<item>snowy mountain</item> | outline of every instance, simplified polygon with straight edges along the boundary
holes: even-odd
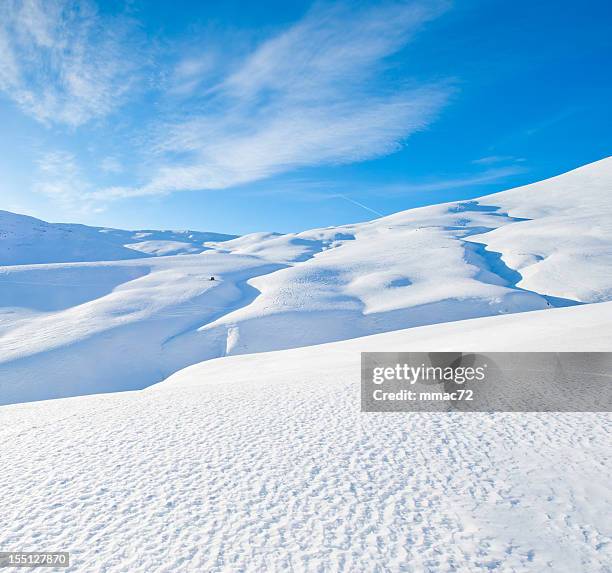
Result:
[[[240,237],[149,231],[134,232],[47,223],[6,213],[1,215],[0,318],[0,409],[0,437],[7,462],[0,485],[0,547],[70,549],[70,571],[336,571],[405,570],[416,571],[605,571],[612,559],[609,529],[609,413],[361,413],[358,378],[361,351],[612,351],[612,161],[611,157],[549,180],[481,198],[410,210],[365,223],[290,234],[258,233]]]
[[[74,224],[53,224],[31,217],[0,210],[0,265],[13,265],[67,262],[104,261],[132,259],[141,257],[190,253],[199,253],[207,249],[203,244],[208,241],[223,242],[237,236],[215,233],[205,233],[190,231],[127,231]]]
[[[190,244],[190,236],[84,228],[80,226],[52,226],[48,233],[72,232],[97,239],[73,242],[80,258],[106,261],[0,266],[0,404],[107,391],[139,389],[155,383],[186,366],[216,357],[299,347],[437,323],[612,300],[612,157],[551,179],[490,196],[409,210],[369,222],[284,235],[259,233],[225,241],[192,233],[199,255],[143,257],[174,252],[166,241]],[[49,245],[62,245],[66,234],[42,242],[40,234],[13,252],[12,261],[54,260]],[[60,254],[72,253],[68,245]]]

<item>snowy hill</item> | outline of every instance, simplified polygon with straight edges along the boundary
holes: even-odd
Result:
[[[188,231],[127,231],[73,224],[56,224],[48,223],[32,217],[0,211],[0,265],[14,265],[65,262],[104,261],[131,259],[145,256],[190,253],[199,253],[206,249],[204,243],[208,241],[220,242],[225,240],[234,239],[234,235]]]
[[[0,483],[0,548],[69,548],[72,571],[404,570],[417,571],[604,571],[612,560],[609,525],[609,413],[360,413],[359,377],[361,351],[612,351],[612,201],[612,159],[607,159],[550,180],[482,198],[410,210],[366,223],[286,235],[259,233],[237,238],[149,231],[134,232],[52,224],[4,213],[0,219],[6,242],[0,246],[0,390],[0,432],[6,463]]]
[[[185,355],[220,344],[219,355],[289,348],[414,326],[491,315],[608,300],[612,298],[612,176],[612,159],[607,159],[547,181],[471,201],[456,202],[406,211],[366,223],[280,236],[246,236],[223,244],[224,249],[235,254],[254,254],[265,259],[286,262],[287,268],[252,279],[248,283],[260,293],[254,301],[173,339],[165,348]]]
[[[520,224],[499,228],[481,236],[475,236],[471,239],[486,244],[488,249],[500,252],[506,264],[520,273],[519,287],[584,302],[610,301],[612,293],[612,159],[608,158],[557,177],[523,187],[485,197],[481,201],[496,205],[511,216],[529,219]]]
[[[0,432],[5,460],[0,488],[0,547],[70,549],[72,571],[427,571],[512,571],[569,573],[606,570],[612,560],[609,527],[609,413],[469,413],[362,414],[359,410],[359,353],[364,350],[574,350],[612,350],[612,302],[434,325],[308,348],[218,359],[194,366],[147,390],[0,407]],[[101,354],[97,362],[112,359]]]
[[[203,236],[193,235],[201,254],[147,258],[143,255],[173,253],[173,246],[162,241],[189,243],[189,236],[132,233],[128,241],[124,231],[59,226],[89,235],[107,237],[96,254],[95,245],[84,241],[88,257],[107,262],[0,266],[0,403],[147,387],[188,365],[212,358],[310,345],[418,326],[482,317],[612,300],[612,157],[545,181],[479,199],[413,209],[369,222],[284,235],[259,233],[221,242],[213,237],[203,245]],[[13,260],[49,260],[48,244],[63,245],[59,234],[54,241],[31,241],[13,253]]]

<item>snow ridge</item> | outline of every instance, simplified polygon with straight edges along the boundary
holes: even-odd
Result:
[[[73,224],[53,224],[31,217],[0,210],[0,265],[16,265],[67,262],[101,261],[122,260],[152,256],[200,253],[207,249],[205,243],[211,241],[220,242],[236,238],[236,236],[216,233],[205,233],[193,231],[154,231],[148,230],[130,231]]]

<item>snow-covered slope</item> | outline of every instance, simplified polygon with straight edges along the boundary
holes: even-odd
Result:
[[[105,262],[0,267],[0,403],[145,387],[192,363],[222,356],[297,347],[418,326],[500,314],[529,311],[612,299],[612,201],[608,201],[612,184],[612,157],[549,180],[487,197],[410,210],[369,222],[284,235],[260,233],[222,242],[206,241],[203,253]],[[176,236],[131,234],[130,250],[123,231],[87,230],[113,238],[113,245],[135,255],[174,252],[172,246],[158,243]]]
[[[246,236],[222,245],[228,252],[253,253],[270,260],[295,262],[282,270],[248,281],[262,293],[252,302],[172,341],[173,346],[181,345],[184,353],[209,344],[210,339],[225,338],[227,354],[288,348],[413,326],[488,315],[608,300],[612,297],[612,161],[611,157],[550,180],[472,201],[457,202],[406,211],[366,223],[311,231],[278,237]]]
[[[486,244],[488,249],[500,252],[506,264],[520,273],[521,277],[516,286],[559,297],[586,302],[604,301],[612,299],[612,158],[601,161],[544,181],[482,198],[481,202],[498,206],[511,216],[529,219],[519,224],[500,228],[472,239]]]
[[[612,338],[612,302],[428,326],[309,348],[218,359],[194,366],[147,390],[0,407],[0,434],[5,462],[0,487],[0,547],[70,549],[72,571],[138,572],[171,571],[465,571],[584,572],[606,571],[612,560],[610,522],[612,503],[609,486],[610,414],[359,413],[359,353],[364,350],[610,350]]]
[[[253,257],[234,255],[221,255],[209,250],[204,255],[164,257],[102,263],[81,263],[0,267],[0,293],[10,306],[0,307],[0,403],[50,398],[97,392],[142,388],[163,379],[170,372],[165,369],[166,346],[173,338],[252,300],[255,291],[244,282],[249,278],[276,270],[279,265]],[[203,348],[179,367],[193,363],[196,356],[208,357],[219,354],[219,348]]]
[[[146,256],[191,253],[199,253],[206,249],[204,243],[208,241],[220,242],[236,237],[232,235],[186,231],[129,231],[72,224],[53,224],[31,217],[0,210],[0,265],[10,265],[86,261],[104,261],[130,259]]]

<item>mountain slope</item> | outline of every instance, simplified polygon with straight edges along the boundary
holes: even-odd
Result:
[[[527,289],[584,302],[608,301],[612,296],[612,160],[608,158],[551,179],[482,198],[488,204],[498,205],[511,216],[529,219],[518,224],[497,229],[482,236],[474,236],[471,240],[484,242],[491,250],[499,251],[507,265],[519,272],[521,276],[517,286]]]
[[[252,304],[245,306],[173,342],[188,351],[227,333],[227,354],[263,351],[354,337],[382,331],[486,315],[609,300],[612,296],[612,202],[608,199],[612,190],[612,159],[608,158],[546,181],[470,201],[462,201],[410,210],[366,223],[312,231],[287,236],[257,238],[257,255],[276,260],[285,244],[284,260],[307,260],[249,282],[262,293]],[[249,235],[223,245],[234,253],[253,251]],[[295,251],[297,241],[303,250]],[[312,247],[321,242],[316,253]]]
[[[222,242],[208,241],[202,254],[141,258],[121,261],[0,267],[0,403],[146,387],[191,364],[218,357],[310,345],[405,328],[485,316],[553,308],[611,299],[612,202],[607,200],[612,186],[612,159],[608,158],[547,181],[471,201],[461,201],[409,210],[369,222],[284,235],[263,232]]]

